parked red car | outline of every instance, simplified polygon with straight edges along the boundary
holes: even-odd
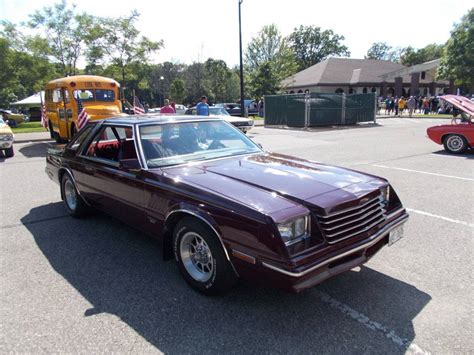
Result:
[[[232,287],[239,278],[254,279],[298,292],[313,286],[328,278],[365,263],[386,245],[391,245],[403,236],[403,225],[409,217],[394,190],[385,179],[355,171],[287,156],[265,152],[245,135],[230,124],[220,119],[188,116],[159,116],[143,118],[111,119],[89,124],[63,149],[49,149],[46,170],[49,177],[60,185],[61,196],[69,213],[77,217],[86,215],[92,208],[101,210],[163,241],[163,256],[175,259],[184,278],[191,286],[206,294],[216,294]]]
[[[474,103],[468,99],[464,97],[456,95],[446,95],[439,98],[451,104],[456,109],[460,112],[461,119],[454,117],[452,124],[434,126],[427,129],[427,136],[436,143],[444,145],[445,150],[450,153],[457,154],[463,153],[469,148],[474,148],[474,125],[473,121],[474,115]],[[458,119],[461,123],[456,123]]]

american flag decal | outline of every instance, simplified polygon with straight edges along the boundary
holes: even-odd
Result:
[[[145,112],[144,106],[140,103],[140,101],[137,96],[134,96],[134,100],[133,105],[134,113],[137,114],[144,114]]]
[[[78,112],[77,122],[77,126],[78,130],[81,130],[88,122],[90,118],[85,109],[80,98],[77,98]]]
[[[48,130],[49,126],[48,125],[48,121],[46,113],[46,109],[44,104],[42,104],[41,107],[41,123],[42,127]]]

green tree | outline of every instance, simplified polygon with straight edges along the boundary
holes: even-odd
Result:
[[[390,46],[385,42],[374,42],[368,50],[365,59],[388,60],[394,62],[398,62],[403,51],[403,49],[399,48],[394,48]]]
[[[140,32],[136,27],[136,23],[139,18],[139,13],[134,10],[127,16],[115,18],[93,18],[89,17],[88,21],[92,21],[86,39],[88,46],[88,60],[96,65],[102,60],[118,67],[120,71],[121,84],[124,86],[126,82],[128,69],[134,63],[148,64],[151,53],[152,54],[163,47],[163,41],[154,41],[144,36],[140,36]]]
[[[171,99],[178,103],[182,103],[184,100],[186,96],[185,84],[183,80],[178,78],[175,78],[171,84],[170,89],[170,95]]]
[[[250,81],[250,87],[252,95],[271,94],[275,93],[281,88],[280,84],[282,80],[296,73],[298,67],[293,50],[289,47],[288,42],[281,34],[276,25],[272,25],[264,26],[257,36],[252,39],[249,44],[245,53],[245,64],[247,75]],[[260,76],[264,75],[271,81],[271,85],[264,84]],[[270,87],[270,91],[265,90]]]
[[[175,79],[184,77],[183,76],[184,65],[180,64],[176,64],[171,62],[166,62],[150,66],[150,70],[147,74],[147,79],[149,86],[152,91],[153,97],[153,101],[158,104],[162,104],[164,99],[171,96],[171,85]]]
[[[27,51],[16,47],[20,43],[11,44],[10,39],[5,37],[5,32],[0,30],[0,66],[3,70],[0,70],[0,107],[8,107],[10,103],[16,101],[32,94],[44,88],[45,84],[50,80],[59,76],[57,68],[45,58],[38,57],[31,54]]]
[[[400,57],[400,63],[407,66],[410,66],[426,62],[437,59],[442,57],[444,45],[436,44],[430,44],[420,49],[415,49],[410,46],[404,49],[404,50]]]
[[[187,95],[183,102],[188,103],[195,103],[199,101],[200,97],[204,95],[207,96],[209,95],[209,91],[205,85],[205,68],[203,63],[195,62],[187,67],[184,73],[186,86]]]
[[[455,79],[457,85],[461,85],[467,88],[472,95],[474,92],[474,8],[471,8],[466,15],[464,15],[460,23],[455,25],[450,38],[446,45],[439,70],[439,76],[445,78],[451,78]]]
[[[341,43],[345,38],[343,36],[336,34],[331,30],[326,30],[322,31],[320,27],[314,26],[301,26],[295,29],[288,37],[289,46],[293,49],[299,66],[299,70],[303,70],[322,61],[330,56],[350,56],[347,46],[346,46]]]
[[[205,73],[205,85],[209,90],[209,95],[212,102],[223,102],[227,99],[226,86],[227,81],[231,78],[232,74],[230,70],[227,66],[223,60],[217,60],[210,58],[204,63]]]
[[[50,6],[45,7],[41,10],[34,12],[30,17],[28,24],[32,29],[42,29],[46,36],[36,36],[36,45],[41,41],[48,46],[37,46],[36,50],[43,49],[43,55],[48,55],[55,61],[59,63],[64,76],[77,74],[77,63],[82,54],[83,44],[84,44],[83,21],[86,15],[80,15],[75,13],[75,6],[69,7],[65,0]]]

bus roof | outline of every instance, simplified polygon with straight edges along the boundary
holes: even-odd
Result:
[[[75,75],[77,76],[72,76],[60,78],[51,81],[47,83],[46,88],[49,89],[60,87],[69,86],[71,82],[75,82],[76,84],[88,82],[112,83],[114,83],[117,87],[121,87],[119,83],[113,79],[105,77],[92,75]]]

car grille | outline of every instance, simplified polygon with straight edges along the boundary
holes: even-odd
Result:
[[[352,237],[369,230],[376,226],[385,220],[386,216],[382,197],[381,195],[358,206],[339,211],[324,216],[316,215],[325,235],[328,243],[333,243]]]

